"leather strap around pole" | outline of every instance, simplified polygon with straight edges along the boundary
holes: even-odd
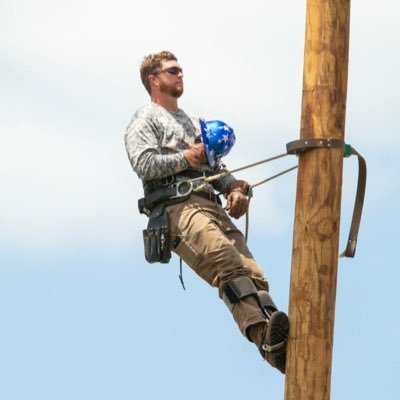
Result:
[[[286,144],[287,152],[289,154],[299,154],[313,148],[344,148],[345,144],[343,140],[339,139],[329,138],[328,139],[324,138],[309,138],[307,139],[302,139],[293,141]]]
[[[358,175],[358,179],[356,195],[351,225],[350,231],[346,248],[340,255],[339,257],[354,257],[356,249],[358,233],[361,220],[362,213],[365,193],[367,173],[366,163],[364,158],[353,148],[351,154],[357,155],[358,159],[358,164],[359,168]]]
[[[355,254],[359,228],[361,220],[363,206],[365,194],[367,171],[365,159],[353,148],[351,148],[351,155],[357,155],[359,168],[358,175],[358,179],[356,195],[351,224],[350,231],[347,243],[346,248],[338,257],[348,257],[353,258]],[[326,139],[311,138],[307,139],[303,139],[290,142],[286,145],[288,155],[289,154],[300,154],[310,149],[317,148],[345,148],[345,144],[343,140],[330,138]]]

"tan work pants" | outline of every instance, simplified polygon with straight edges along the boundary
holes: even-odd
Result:
[[[173,250],[201,277],[212,286],[219,288],[219,295],[222,296],[222,289],[226,283],[240,276],[250,276],[258,290],[268,290],[268,283],[248,248],[243,235],[233,223],[223,208],[218,204],[194,194],[185,202],[166,207],[170,218],[172,241],[178,236],[182,239]],[[232,314],[242,333],[246,336],[246,331],[249,326],[265,320],[256,300],[252,295],[235,304]]]

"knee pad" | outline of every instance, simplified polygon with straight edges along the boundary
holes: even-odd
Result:
[[[240,301],[244,298],[252,295],[257,296],[257,290],[252,280],[247,276],[241,276],[234,279],[225,284],[223,288],[222,294],[222,298],[225,303],[231,312],[233,309],[234,305]]]

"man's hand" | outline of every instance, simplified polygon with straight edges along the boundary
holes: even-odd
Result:
[[[246,213],[248,205],[248,200],[246,196],[240,192],[239,191],[235,191],[231,193],[230,193],[227,198],[227,204],[225,208],[229,215],[234,218],[237,219],[239,218]]]
[[[206,162],[207,160],[203,143],[193,144],[188,150],[184,150],[183,155],[191,167],[196,167]]]
[[[226,192],[227,204],[225,208],[228,212],[229,215],[236,219],[240,218],[240,217],[246,213],[248,205],[248,200],[247,196],[249,185],[246,181],[242,180],[236,180],[231,182],[227,185]]]
[[[245,195],[247,195],[250,185],[244,180],[232,180],[226,187],[225,191],[228,195],[229,194],[235,191],[238,191]]]

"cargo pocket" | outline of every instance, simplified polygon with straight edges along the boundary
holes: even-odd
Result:
[[[177,235],[172,243],[172,251],[176,253],[185,263],[194,268],[201,262],[202,256],[183,236]]]

